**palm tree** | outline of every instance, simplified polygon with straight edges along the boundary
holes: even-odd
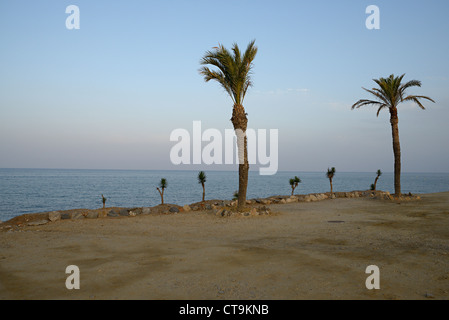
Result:
[[[377,182],[379,178],[382,174],[381,170],[379,168],[376,173],[377,175],[374,182],[371,186],[371,190],[376,190]]]
[[[164,178],[163,177],[160,181],[159,186],[157,189],[161,197],[161,204],[164,204],[164,200],[163,195],[164,197],[164,191],[166,187],[167,189],[167,180]]]
[[[103,209],[105,208],[105,205],[107,198],[104,197],[102,193],[101,197],[102,195]]]
[[[333,193],[333,186],[332,181],[336,171],[334,166],[330,169],[328,168],[326,175],[330,182],[330,187],[331,197]]]
[[[367,105],[373,105],[378,107],[377,116],[378,116],[381,110],[388,107],[390,114],[390,122],[392,130],[394,161],[394,176],[395,196],[401,196],[401,190],[400,175],[401,171],[401,156],[398,126],[398,112],[397,108],[400,103],[410,101],[416,103],[420,108],[425,109],[423,105],[421,104],[420,99],[425,99],[436,102],[427,96],[406,95],[406,91],[407,89],[414,86],[421,87],[421,82],[417,80],[412,80],[403,84],[402,81],[405,74],[398,77],[396,77],[392,74],[388,78],[372,79],[379,87],[370,90],[363,88],[365,90],[374,96],[375,96],[376,100],[361,99],[352,106],[352,109]]]
[[[291,192],[292,197],[294,195],[294,191],[296,187],[297,187],[300,182],[301,184],[301,179],[296,176],[295,177],[290,179],[289,182],[292,189],[292,194]]]
[[[248,44],[244,53],[242,54],[237,44],[233,44],[232,53],[222,45],[213,48],[214,50],[206,52],[200,62],[201,65],[210,65],[216,67],[218,70],[212,70],[205,66],[199,70],[205,81],[215,80],[222,86],[232,99],[233,103],[233,110],[231,120],[238,139],[239,169],[239,186],[238,209],[241,211],[246,203],[246,196],[248,180],[249,163],[248,162],[246,129],[247,131],[247,114],[242,104],[247,91],[252,84],[251,73],[253,66],[252,62],[255,58],[258,49],[255,45],[255,39]]]
[[[204,171],[200,171],[197,178],[198,179],[198,183],[202,185],[203,191],[202,198],[202,202],[206,201],[205,200],[205,189],[206,175]]]

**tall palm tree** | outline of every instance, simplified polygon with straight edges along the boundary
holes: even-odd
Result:
[[[206,201],[205,200],[205,189],[206,175],[204,171],[200,171],[197,177],[198,181],[198,183],[202,185],[203,191],[202,198],[202,202]]]
[[[372,188],[370,189],[375,190],[376,190],[377,183],[379,178],[382,174],[381,170],[379,168],[376,173],[377,175],[373,184],[372,183]]]
[[[335,167],[333,167],[330,169],[328,168],[326,175],[330,182],[330,187],[331,197],[333,193],[333,186],[332,181],[336,172]]]
[[[207,51],[199,63],[202,65],[210,65],[216,67],[216,70],[212,70],[205,66],[199,70],[205,81],[215,80],[224,88],[231,98],[233,102],[233,110],[231,120],[238,139],[239,167],[239,186],[238,209],[242,210],[246,203],[246,196],[248,180],[249,163],[248,163],[246,130],[248,121],[246,112],[242,104],[247,91],[252,84],[251,73],[253,66],[253,62],[258,50],[253,39],[248,45],[244,53],[242,54],[237,44],[233,44],[232,48],[232,52],[227,49],[221,44],[212,51]]]
[[[163,177],[160,181],[159,186],[157,189],[161,197],[161,204],[164,204],[164,191],[166,187],[167,189],[167,180],[164,178]]]
[[[405,74],[397,77],[392,74],[388,78],[372,79],[379,87],[379,88],[368,89],[362,88],[374,96],[376,100],[361,99],[352,106],[352,109],[367,105],[373,105],[378,107],[377,116],[378,116],[381,110],[388,107],[390,114],[390,122],[392,130],[394,161],[394,176],[395,196],[401,196],[401,190],[400,175],[401,173],[401,156],[398,126],[398,110],[397,108],[400,103],[410,101],[415,103],[424,110],[426,108],[421,104],[420,99],[426,99],[433,102],[436,102],[427,96],[406,95],[406,91],[407,89],[414,86],[421,87],[421,82],[417,80],[412,80],[405,83],[401,83]]]
[[[300,182],[301,184],[301,179],[299,177],[295,176],[295,177],[290,179],[289,182],[290,185],[292,189],[292,194],[291,192],[292,197],[294,195],[294,191],[296,187],[297,187]]]

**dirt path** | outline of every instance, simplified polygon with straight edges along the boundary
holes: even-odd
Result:
[[[423,195],[421,201],[397,203],[370,199],[337,199],[306,203],[295,203],[270,206],[278,214],[271,216],[221,218],[206,212],[192,212],[180,214],[74,220],[64,220],[40,226],[25,227],[19,232],[0,232],[0,299],[283,299],[449,299],[449,193]],[[64,272],[68,265],[77,265],[80,271],[80,290],[68,290],[64,284],[68,275]],[[374,264],[380,268],[380,290],[367,290],[365,268]]]

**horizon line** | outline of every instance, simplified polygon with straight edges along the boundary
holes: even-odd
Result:
[[[109,168],[47,168],[14,167],[0,167],[0,170],[75,170],[81,170],[92,171],[96,170],[101,171],[187,171],[191,172],[206,171],[208,169],[131,169]],[[315,170],[308,171],[294,170],[279,170],[276,172],[293,173],[291,172],[314,173],[318,173],[325,172],[325,170],[321,171]],[[449,171],[446,172],[442,171],[403,171],[400,173],[424,173],[445,174],[449,174]],[[342,173],[372,173],[377,171],[336,171]],[[238,168],[235,170],[227,170],[211,169],[207,171],[221,172],[238,172]],[[394,171],[383,171],[383,173],[394,173]],[[251,172],[257,172],[256,168],[248,171]]]

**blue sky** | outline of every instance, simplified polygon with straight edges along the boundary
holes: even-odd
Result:
[[[374,87],[372,79],[406,73],[405,80],[420,79],[423,87],[411,89],[410,93],[431,96],[437,103],[425,103],[427,111],[409,104],[399,106],[399,127],[402,151],[403,172],[448,172],[449,102],[449,41],[449,2],[445,0],[417,1],[344,0],[340,1],[160,1],[2,0],[0,7],[0,167],[56,168],[153,169],[197,169],[192,166],[173,167],[168,154],[175,143],[169,141],[170,132],[178,128],[192,129],[192,121],[201,120],[203,128],[231,129],[232,101],[216,83],[205,83],[198,71],[203,53],[220,43],[229,48],[235,41],[242,49],[254,38],[259,50],[254,63],[254,86],[249,90],[244,102],[251,129],[279,129],[279,170],[322,171],[333,165],[340,171],[393,171],[393,157],[389,116],[386,110],[377,119],[375,108],[368,108],[351,111],[350,106],[359,99],[369,97],[361,87]],[[69,30],[65,27],[66,7],[73,4],[80,8],[80,30]],[[369,30],[365,27],[366,7],[373,4],[380,8],[380,30]]]

